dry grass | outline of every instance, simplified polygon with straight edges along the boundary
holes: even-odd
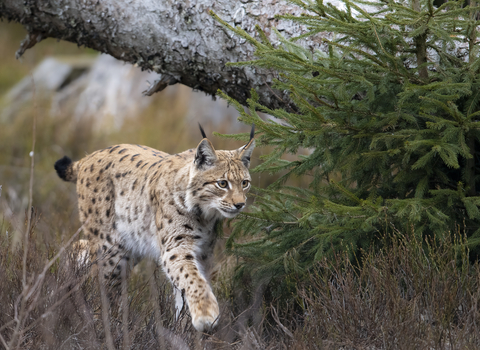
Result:
[[[220,327],[211,334],[197,334],[191,325],[189,314],[183,312],[179,320],[174,319],[172,288],[152,262],[144,261],[128,283],[128,291],[121,306],[111,307],[101,298],[107,292],[98,285],[96,275],[88,268],[78,268],[69,254],[62,252],[78,236],[74,236],[59,249],[39,242],[36,232],[42,219],[38,212],[33,211],[26,266],[28,272],[27,287],[22,287],[22,247],[12,251],[12,236],[6,234],[8,227],[4,221],[0,234],[0,276],[2,283],[0,290],[0,340],[5,348],[54,349],[98,348],[183,349],[454,349],[477,349],[480,345],[479,312],[478,303],[480,296],[480,267],[469,264],[466,246],[461,238],[425,249],[419,241],[400,236],[393,237],[383,250],[366,252],[359,262],[352,264],[344,254],[339,254],[331,261],[322,261],[312,273],[308,284],[301,286],[297,301],[304,306],[304,313],[287,318],[279,318],[281,305],[263,305],[261,295],[255,304],[234,315],[234,300],[219,294],[222,311]]]
[[[383,250],[366,252],[358,263],[352,264],[344,254],[337,254],[333,262],[322,261],[310,279],[310,285],[304,287],[300,296],[305,305],[306,316],[304,325],[309,325],[297,334],[310,339],[304,344],[310,349],[408,349],[480,349],[480,311],[478,303],[480,299],[480,265],[470,265],[468,258],[468,250],[465,238],[458,234],[452,236],[452,240],[439,243],[418,241],[413,235],[406,237],[399,234],[385,239]]]

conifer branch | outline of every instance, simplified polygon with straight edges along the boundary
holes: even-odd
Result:
[[[456,222],[469,222],[465,225],[469,238],[480,233],[480,201],[476,188],[480,188],[480,167],[476,159],[480,159],[479,83],[480,59],[470,52],[478,49],[478,30],[473,30],[472,9],[454,1],[435,9],[431,1],[423,0],[378,3],[375,11],[356,11],[358,4],[345,3],[345,8],[335,8],[322,2],[305,2],[298,0],[308,13],[302,16],[283,16],[310,28],[307,33],[292,39],[280,38],[281,46],[266,47],[263,36],[257,53],[258,61],[248,63],[276,70],[279,75],[274,87],[288,92],[298,109],[294,113],[281,109],[267,108],[254,98],[249,101],[249,108],[266,112],[274,117],[260,126],[262,144],[273,146],[272,151],[262,157],[264,163],[254,169],[258,172],[281,173],[266,191],[259,191],[249,214],[233,225],[236,238],[243,234],[256,236],[255,243],[231,246],[234,253],[245,258],[246,270],[250,269],[255,277],[278,276],[277,283],[294,271],[307,271],[312,262],[329,254],[335,249],[371,245],[378,233],[392,228],[407,232],[413,228],[418,236],[427,235],[434,237],[453,228]],[[309,190],[295,191],[285,185],[288,178],[309,173],[313,177],[304,180]],[[311,36],[326,46],[322,50],[312,50],[300,44]],[[316,36],[325,32],[336,33],[327,39]],[[300,147],[309,151],[300,157],[296,153]],[[479,239],[470,241],[477,247],[480,243]],[[247,122],[254,117],[241,115]],[[261,268],[254,267],[260,262],[264,263]],[[283,156],[292,152],[287,161]]]

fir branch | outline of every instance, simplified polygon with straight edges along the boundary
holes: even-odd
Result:
[[[480,84],[475,84],[471,87],[474,91],[474,92],[471,97],[466,103],[466,109],[465,113],[467,118],[469,119],[473,118],[471,116],[476,112],[478,112],[477,107],[479,103],[480,99]]]
[[[414,228],[415,234],[443,237],[442,232],[453,229],[456,223],[466,221],[467,236],[479,235],[480,203],[474,192],[480,185],[480,165],[471,161],[479,159],[480,126],[478,106],[480,84],[477,78],[480,62],[476,54],[478,34],[468,5],[464,10],[459,2],[450,2],[435,8],[425,0],[417,0],[418,7],[414,10],[409,3],[388,1],[375,3],[379,8],[368,13],[359,7],[364,1],[346,2],[343,9],[319,2],[294,0],[307,13],[280,17],[307,26],[306,34],[288,40],[276,31],[280,45],[276,48],[260,32],[254,61],[239,63],[270,68],[279,74],[272,88],[288,92],[297,109],[293,112],[282,109],[272,110],[260,105],[253,92],[248,104],[249,111],[226,97],[239,111],[241,121],[258,123],[257,142],[273,147],[253,171],[279,174],[277,180],[266,189],[259,189],[250,210],[233,223],[233,232],[228,242],[231,252],[243,258],[243,272],[251,271],[255,279],[279,278],[279,289],[285,287],[285,279],[293,273],[304,274],[314,260],[327,256],[334,249],[356,248],[373,244],[378,233],[393,228],[406,232]],[[325,52],[304,47],[303,37],[325,45]],[[307,174],[299,188],[285,186],[287,179]],[[285,160],[285,153],[296,154],[301,147],[308,149],[308,154]],[[240,245],[233,242],[242,235],[254,236],[254,241]],[[256,111],[268,113],[274,118],[268,121],[261,121]],[[317,38],[324,32],[334,33],[332,40]],[[245,140],[246,133],[230,137]],[[238,29],[234,32],[243,37],[244,33]]]

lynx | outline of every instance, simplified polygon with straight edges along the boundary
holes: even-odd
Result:
[[[154,259],[162,268],[174,287],[177,312],[182,308],[184,299],[191,314],[193,326],[199,331],[205,331],[214,327],[218,321],[219,309],[217,301],[210,284],[210,275],[213,262],[213,250],[215,242],[214,227],[218,219],[235,217],[244,209],[251,179],[249,172],[250,158],[255,145],[253,125],[249,142],[239,149],[230,151],[222,150],[216,151],[200,126],[203,138],[196,148],[172,155],[148,147],[137,145],[121,144],[97,151],[76,162],[65,156],[54,164],[60,179],[76,183],[80,221],[84,224],[85,239],[81,244],[92,258],[102,251],[101,265],[106,279],[119,282],[122,269],[128,269],[132,262],[147,257]]]

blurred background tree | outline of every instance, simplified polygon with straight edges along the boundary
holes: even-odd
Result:
[[[395,1],[344,1],[343,6],[333,6],[322,1],[293,1],[305,10],[301,16],[280,16],[308,27],[308,34],[287,40],[277,31],[282,45],[272,45],[258,26],[259,40],[217,18],[222,23],[255,45],[257,60],[241,63],[274,69],[281,74],[274,87],[288,91],[295,104],[294,108],[271,110],[261,105],[253,92],[248,113],[233,99],[223,96],[237,107],[244,123],[256,123],[258,145],[273,145],[273,150],[262,157],[263,163],[254,169],[254,173],[282,173],[281,177],[266,189],[259,189],[249,212],[233,223],[234,230],[226,245],[242,262],[237,276],[268,286],[271,299],[289,298],[317,261],[330,256],[333,251],[347,249],[352,254],[375,243],[380,236],[393,230],[444,240],[460,227],[467,235],[472,259],[480,254],[479,140],[480,116],[479,106],[480,92],[478,42],[479,9],[476,2],[449,1],[437,6],[430,0]],[[311,179],[308,188],[285,186],[285,180],[303,175]],[[300,148],[308,149],[310,153],[294,161],[285,160],[285,154],[296,154]],[[314,49],[301,44],[304,38],[317,41],[320,47]],[[265,121],[258,117],[256,110],[271,114],[276,119]],[[251,236],[245,244],[239,237]]]

